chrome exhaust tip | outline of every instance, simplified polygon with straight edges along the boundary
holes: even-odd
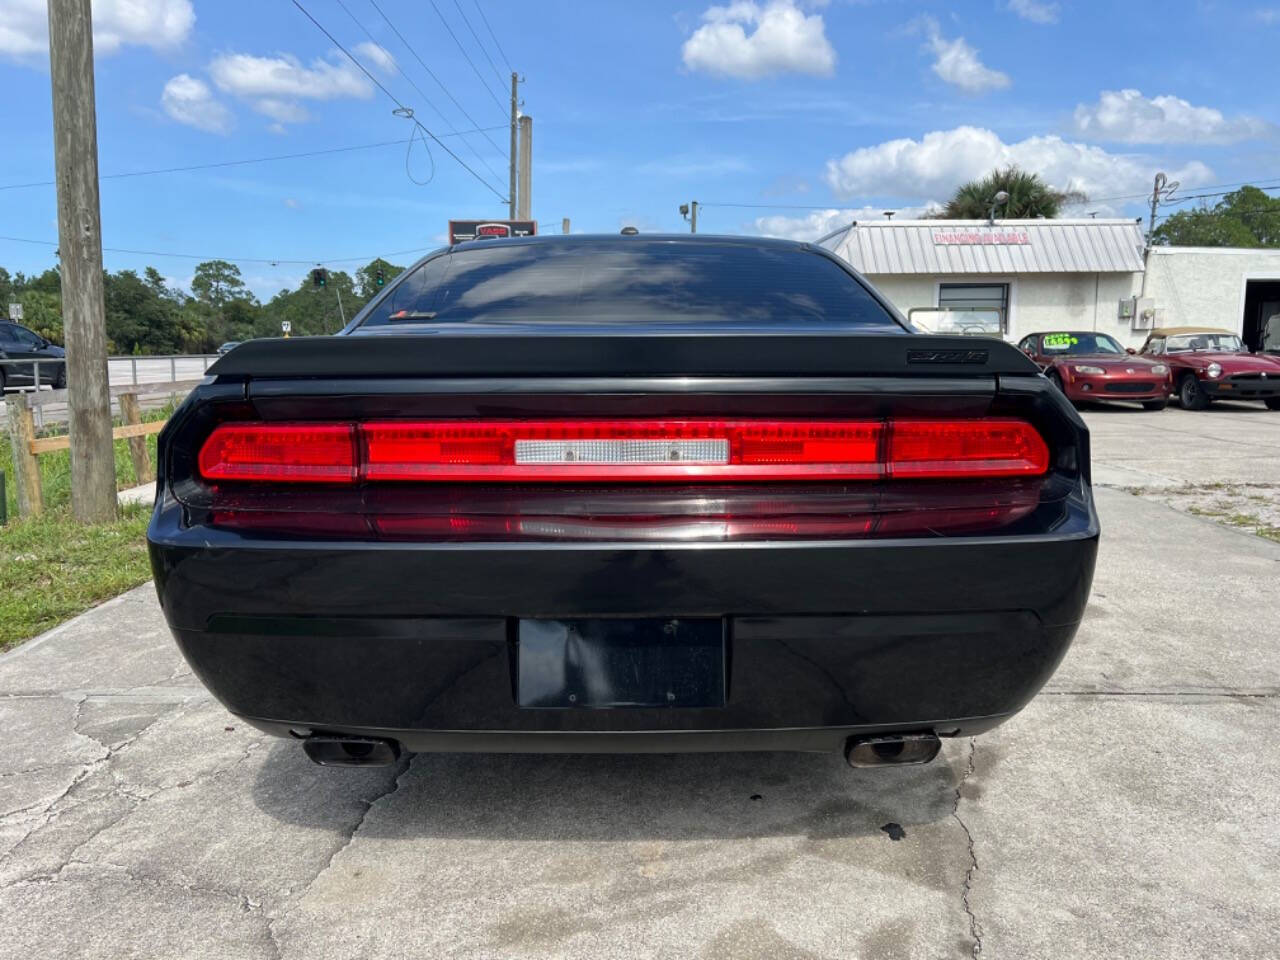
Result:
[[[936,758],[942,743],[937,735],[931,732],[899,734],[849,738],[845,748],[845,758],[850,766],[856,768],[878,767],[896,765],[926,764]]]
[[[400,747],[396,741],[377,738],[330,736],[321,734],[306,737],[303,742],[303,748],[309,759],[320,766],[384,766],[396,763],[400,755]]]

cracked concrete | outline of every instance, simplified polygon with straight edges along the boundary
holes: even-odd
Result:
[[[904,770],[850,771],[838,757],[806,755],[598,756],[416,755],[393,769],[332,770],[309,765],[296,744],[265,737],[228,715],[192,678],[169,639],[149,585],[132,592],[0,659],[0,957],[388,957],[529,958],[826,958],[1274,956],[1280,879],[1280,748],[1272,735],[1280,712],[1280,631],[1275,622],[1280,547],[1114,489],[1099,490],[1105,535],[1088,615],[1075,645],[1044,693],[1005,727],[971,741],[949,742],[933,766]],[[1202,450],[1218,457],[1205,471],[1255,483],[1280,480],[1280,419],[1212,410],[1207,421],[1174,409],[1154,416],[1090,411],[1100,480],[1120,485],[1198,482]],[[891,821],[906,832],[895,842],[880,828]]]

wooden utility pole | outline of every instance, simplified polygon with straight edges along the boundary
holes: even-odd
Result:
[[[110,399],[108,386],[97,153],[94,73],[90,0],[48,0],[61,286],[68,392],[72,513],[80,523],[105,522],[116,518],[117,507]]]
[[[532,118],[526,115],[519,117],[519,159],[520,163],[519,178],[517,219],[526,220],[532,219],[531,205],[532,127]]]
[[[567,235],[571,233],[570,226],[570,218],[562,218],[562,234]]]
[[[518,75],[512,71],[511,78],[509,164],[509,219],[515,219],[517,207],[517,137],[518,115]]]

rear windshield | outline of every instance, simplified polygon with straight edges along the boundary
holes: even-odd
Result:
[[[855,278],[825,256],[798,249],[729,243],[625,240],[581,243],[475,246],[437,255],[416,267],[364,316],[361,326],[409,323],[446,325],[458,323],[683,325],[715,323],[740,327],[783,323],[874,328],[880,332],[905,332]]]

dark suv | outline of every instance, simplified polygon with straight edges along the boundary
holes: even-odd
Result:
[[[9,387],[42,385],[48,384],[60,389],[66,386],[65,350],[17,323],[0,320],[0,392]],[[39,360],[38,368],[39,384],[36,380],[36,364]]]

